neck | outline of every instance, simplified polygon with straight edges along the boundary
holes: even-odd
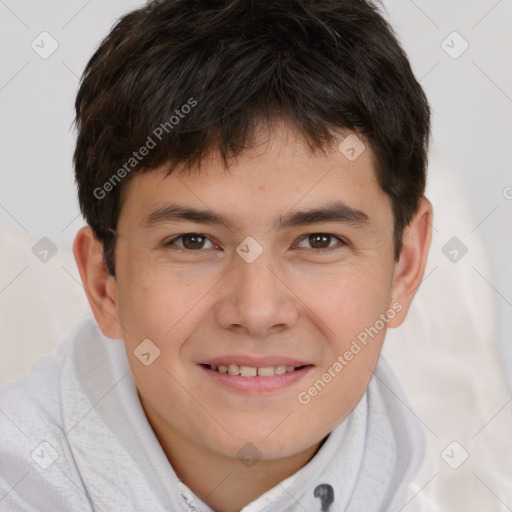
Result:
[[[230,457],[212,450],[203,445],[196,443],[164,423],[148,410],[147,404],[143,404],[149,421],[168,459],[179,479],[197,496],[210,507],[218,512],[237,512],[307,464],[322,445],[322,441],[306,450],[288,457],[269,460],[260,459],[251,461]]]
[[[237,512],[294,473],[306,464],[315,455],[318,445],[306,451],[287,458],[272,460],[259,460],[251,467],[247,467],[242,461],[224,456],[193,444],[185,444],[182,439],[176,437],[173,442],[166,445],[164,449],[169,460],[180,480],[188,486],[200,499],[217,512]]]

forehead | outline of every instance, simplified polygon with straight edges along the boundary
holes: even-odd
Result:
[[[373,151],[362,139],[348,132],[340,134],[335,143],[325,152],[320,150],[312,151],[300,134],[285,125],[279,125],[273,131],[263,130],[257,131],[254,144],[235,158],[229,160],[229,170],[224,167],[219,153],[212,152],[203,159],[199,168],[187,170],[177,165],[169,175],[166,166],[134,176],[126,185],[121,216],[142,226],[153,215],[171,205],[191,206],[214,212],[230,222],[229,228],[241,227],[242,223],[264,221],[274,226],[282,221],[287,212],[315,208],[322,204],[344,204],[348,210],[363,212],[370,219],[379,212],[384,221],[389,220],[386,210],[390,210],[389,198],[380,188],[377,181]]]

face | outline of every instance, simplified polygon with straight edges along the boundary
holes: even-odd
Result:
[[[393,256],[393,218],[390,200],[377,183],[370,147],[352,162],[336,147],[327,153],[312,154],[302,139],[283,125],[273,133],[259,132],[257,145],[240,156],[226,172],[215,154],[202,162],[200,173],[188,174],[176,170],[168,177],[164,168],[133,177],[127,185],[119,219],[115,261],[116,277],[109,284],[132,372],[147,416],[157,431],[166,430],[220,454],[233,457],[247,443],[252,443],[268,459],[290,456],[318,443],[353,410],[365,391],[377,361],[392,312],[400,309],[393,294],[395,263]],[[193,216],[192,210],[204,211]]]

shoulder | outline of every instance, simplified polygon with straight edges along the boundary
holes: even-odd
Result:
[[[56,351],[41,358],[35,363],[29,373],[16,381],[0,387],[0,429],[3,441],[0,445],[0,511],[42,511],[41,504],[55,511],[75,508],[80,505],[82,511],[91,509],[82,505],[88,503],[86,496],[81,487],[80,479],[67,438],[63,417],[63,375],[74,359],[73,354],[80,336],[87,330],[91,319],[81,319],[67,335]]]

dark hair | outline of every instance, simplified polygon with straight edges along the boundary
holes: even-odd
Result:
[[[74,158],[75,174],[81,211],[103,246],[105,262],[110,273],[114,275],[115,230],[120,211],[123,187],[134,174],[147,171],[168,163],[170,172],[181,162],[183,169],[200,168],[201,160],[211,151],[218,150],[227,169],[229,159],[251,146],[257,121],[285,120],[298,129],[312,151],[332,147],[338,130],[349,130],[358,134],[374,150],[377,178],[381,188],[391,198],[394,217],[394,257],[398,260],[402,245],[403,231],[417,211],[419,199],[424,195],[430,128],[430,109],[424,91],[414,77],[408,60],[393,31],[376,4],[368,0],[156,0],[122,17],[103,41],[86,66],[75,103],[78,134]]]

